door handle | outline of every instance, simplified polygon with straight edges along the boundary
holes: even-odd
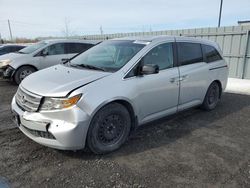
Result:
[[[186,80],[189,76],[188,75],[184,75],[180,77],[170,78],[170,82],[173,83],[177,81],[177,82]]]
[[[176,78],[170,78],[170,82],[173,83],[175,82]]]
[[[183,81],[185,80],[190,76],[186,75],[182,75],[184,76],[180,77],[180,81]]]

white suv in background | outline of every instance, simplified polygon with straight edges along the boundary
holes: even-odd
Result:
[[[98,43],[100,41],[79,40],[61,39],[55,40],[48,40],[42,41],[27,47],[17,52],[4,55],[0,57],[0,68],[3,73],[3,77],[12,79],[18,84],[27,76],[36,71],[61,63],[61,62],[71,58],[76,55],[87,50]]]

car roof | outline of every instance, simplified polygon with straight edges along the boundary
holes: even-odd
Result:
[[[213,46],[217,46],[217,43],[209,40],[197,38],[192,37],[178,36],[161,35],[157,36],[152,36],[148,35],[150,36],[134,36],[119,38],[111,39],[114,40],[133,40],[137,41],[152,42],[157,41],[174,40],[179,40],[189,42],[195,42],[204,44],[208,44]]]
[[[81,43],[94,44],[94,45],[99,43],[102,41],[98,40],[93,40],[77,39],[50,39],[46,40],[41,40],[47,43],[55,43],[62,42],[71,43],[69,42],[76,43]]]
[[[150,36],[132,36],[119,38],[111,39],[114,40],[130,40],[141,41],[148,42],[152,42],[156,40],[163,40],[174,39],[174,37],[172,36],[162,36],[164,35],[158,36],[154,36],[148,35]]]
[[[27,45],[20,44],[22,45],[18,44],[4,44],[0,45],[0,47],[14,46],[15,47],[25,47]]]
[[[192,37],[179,36],[175,36],[175,38],[178,42],[178,40],[180,41],[191,42],[195,42],[203,44],[208,44],[213,46],[218,47],[218,44],[215,42],[210,40],[198,38]]]

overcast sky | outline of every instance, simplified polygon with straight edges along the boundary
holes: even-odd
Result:
[[[68,22],[69,33],[72,35],[99,34],[101,25],[104,33],[132,32],[141,31],[191,28],[202,27],[217,27],[220,0],[139,0],[50,0],[0,0],[0,33],[3,38],[9,38],[9,34],[7,22],[9,18],[14,37],[29,37],[33,38],[41,36],[64,36],[65,22]],[[224,0],[221,26],[236,25],[238,20],[250,20],[250,0]]]

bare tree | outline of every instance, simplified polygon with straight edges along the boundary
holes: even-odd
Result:
[[[64,23],[64,29],[63,27],[62,31],[65,37],[67,37],[67,38],[72,35],[72,32],[70,28],[70,23],[71,23],[69,19],[67,18],[65,18]]]
[[[103,29],[101,24],[100,29],[100,34],[103,35]]]
[[[149,32],[152,32],[152,28],[150,24],[149,28]]]

